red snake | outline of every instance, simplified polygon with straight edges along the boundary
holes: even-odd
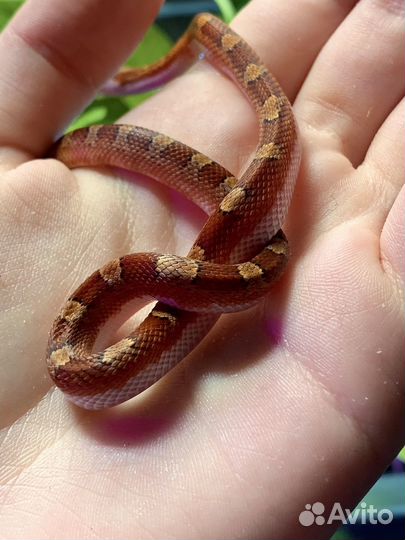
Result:
[[[51,377],[73,402],[84,408],[97,409],[114,406],[140,393],[162,377],[190,352],[207,333],[222,313],[248,308],[264,296],[283,270],[288,260],[288,244],[280,228],[288,209],[298,171],[300,158],[297,130],[289,101],[274,78],[245,41],[220,20],[209,14],[200,14],[168,55],[154,65],[140,69],[122,71],[107,86],[108,93],[131,93],[158,86],[182,72],[203,53],[212,63],[231,77],[247,97],[257,113],[260,129],[259,143],[251,162],[239,179],[201,153],[165,135],[131,125],[104,125],[80,129],[60,138],[50,154],[70,167],[110,165],[145,174],[173,187],[201,206],[210,215],[187,257],[153,253],[135,253],[114,259],[92,274],[68,299],[53,324],[48,344],[47,363]],[[138,328],[117,343],[100,352],[92,351],[102,325],[121,311],[125,303],[136,298],[154,298],[159,302]]]

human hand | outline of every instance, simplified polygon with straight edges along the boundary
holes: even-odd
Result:
[[[0,253],[2,372],[2,477],[0,529],[6,538],[100,537],[255,538],[330,537],[331,527],[301,528],[297,518],[307,502],[352,506],[384,470],[403,443],[403,371],[400,358],[403,351],[404,206],[403,171],[403,7],[394,1],[362,1],[350,12],[353,2],[297,7],[296,3],[255,0],[235,19],[234,28],[253,46],[294,102],[303,142],[304,159],[286,230],[293,255],[284,278],[260,306],[240,314],[225,316],[196,351],[153,390],[124,407],[96,413],[74,409],[50,383],[43,361],[49,327],[63,300],[89,273],[117,255],[150,249],[185,254],[205,219],[188,204],[180,216],[172,194],[160,187],[91,170],[70,171],[56,161],[30,160],[43,155],[50,142],[124,58],[155,15],[159,2],[82,0],[79,8],[58,0],[31,0],[0,38],[0,156],[1,178]],[[232,83],[206,64],[200,64],[123,120],[160,131],[194,146],[236,174],[247,163],[258,139],[254,113]]]

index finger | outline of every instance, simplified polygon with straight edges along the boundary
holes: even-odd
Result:
[[[53,139],[90,100],[104,80],[114,72],[139,41],[159,10],[162,0],[117,0],[111,3],[100,0],[82,0],[78,2],[66,2],[62,0],[29,0],[22,8],[0,36],[0,56],[1,60],[0,79],[0,146],[17,148],[32,155],[41,155]]]

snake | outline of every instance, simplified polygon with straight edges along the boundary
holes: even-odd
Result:
[[[204,154],[166,135],[141,127],[126,124],[96,125],[70,132],[53,144],[48,156],[62,162],[69,168],[103,166],[122,168],[145,175],[178,191],[206,211],[207,219],[187,256],[151,252],[125,254],[110,261],[94,272],[69,296],[53,323],[49,336],[46,357],[47,367],[52,380],[74,404],[86,409],[101,409],[116,406],[136,396],[158,381],[187,356],[210,331],[222,314],[244,310],[260,302],[282,274],[289,259],[289,245],[281,227],[287,215],[299,169],[301,153],[297,126],[290,103],[276,79],[245,40],[218,18],[208,13],[202,13],[194,17],[188,29],[166,56],[145,68],[123,68],[103,88],[104,93],[111,95],[138,93],[162,86],[188,69],[199,59],[205,59],[238,87],[255,111],[259,128],[258,145],[243,174],[237,177]],[[145,303],[158,301],[142,323],[124,338],[101,351],[95,346],[106,324],[117,319],[136,300]]]

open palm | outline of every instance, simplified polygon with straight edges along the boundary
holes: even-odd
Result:
[[[30,0],[0,37],[0,316],[1,356],[0,537],[9,538],[162,538],[328,538],[334,526],[302,527],[297,520],[306,503],[320,501],[327,507],[336,502],[351,508],[395,456],[404,440],[403,306],[405,193],[403,188],[404,144],[403,5],[393,0],[372,0],[314,3],[253,0],[232,25],[254,47],[293,101],[305,154],[286,229],[293,255],[283,279],[260,305],[244,313],[224,316],[197,349],[161,382],[128,405],[101,412],[85,412],[70,405],[47,377],[44,358],[49,327],[64,299],[90,272],[116,256],[135,251],[163,251],[186,254],[205,217],[170,191],[142,178],[118,177],[110,171],[70,170],[56,161],[38,159],[56,136],[128,54],[156,14],[161,1],[119,0],[113,3],[91,0],[70,4],[60,0]],[[201,63],[123,120],[154,129],[190,144],[237,174],[246,166],[258,140],[255,115],[236,87],[208,64]]]

